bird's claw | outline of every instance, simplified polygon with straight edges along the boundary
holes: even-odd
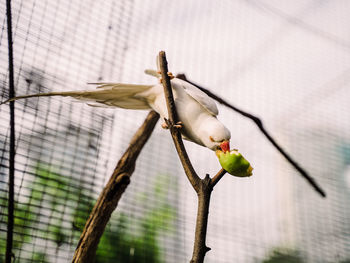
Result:
[[[161,127],[164,129],[169,129],[169,127],[167,123],[165,122],[161,124]]]
[[[178,122],[172,126],[178,129],[181,129],[182,127],[182,122],[180,121]]]
[[[181,121],[176,122],[175,124],[171,123],[171,121],[165,118],[164,119],[165,122],[161,124],[163,125],[160,125],[163,127],[161,128],[168,129],[171,127],[178,129],[181,129],[183,124]]]
[[[173,74],[171,73],[173,72],[168,72],[167,74],[171,80],[172,79],[175,78]]]
[[[174,78],[175,78],[173,74],[171,73],[173,72],[167,72],[168,77],[169,75],[170,80]],[[162,83],[162,78],[160,75],[159,80],[159,82]],[[157,73],[161,74],[161,71],[157,71]]]

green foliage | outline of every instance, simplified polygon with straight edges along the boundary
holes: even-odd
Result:
[[[28,197],[24,201],[17,203],[15,208],[13,250],[16,254],[26,244],[31,244],[35,246],[33,235],[40,239],[49,240],[55,244],[58,250],[64,243],[74,249],[95,201],[92,197],[83,193],[83,188],[78,185],[74,179],[63,176],[59,173],[53,171],[52,167],[48,167],[38,164],[35,171],[35,179],[26,186],[29,190]],[[158,239],[161,232],[170,228],[170,224],[175,214],[174,209],[167,203],[167,190],[169,182],[166,176],[159,176],[152,193],[141,193],[142,199],[136,198],[135,205],[145,207],[152,197],[153,206],[139,218],[129,217],[124,213],[117,213],[111,221],[114,225],[109,225],[100,241],[96,257],[96,262],[161,262],[161,249]],[[28,262],[49,262],[48,256],[45,252],[36,250],[28,258]],[[0,232],[0,251],[5,251],[6,243],[6,232]],[[7,205],[7,200],[4,194],[0,199],[0,206],[4,209]],[[0,263],[4,262],[4,257],[0,254]],[[67,220],[73,223],[67,225]],[[1,229],[7,229],[4,224]]]
[[[145,193],[140,193],[136,200],[137,206],[144,207],[152,201],[154,208],[149,210],[139,218],[130,218],[124,213],[120,213],[116,215],[117,219],[117,224],[115,227],[109,226],[109,230],[105,232],[100,241],[96,256],[96,263],[109,262],[117,263],[130,262],[163,262],[158,238],[161,233],[165,231],[172,231],[171,223],[175,216],[175,209],[167,203],[167,188],[169,184],[169,178],[165,176],[159,176],[157,179],[152,191]]]
[[[270,254],[268,258],[262,261],[262,263],[304,263],[304,261],[301,256],[299,251],[289,249],[279,248],[275,248]]]
[[[35,171],[35,177],[33,181],[28,184],[29,193],[26,201],[15,204],[14,221],[13,252],[21,250],[23,245],[33,243],[32,235],[34,235],[40,238],[54,241],[58,247],[67,242],[70,230],[62,228],[62,216],[63,198],[67,198],[66,194],[69,192],[69,179],[57,173],[53,172],[47,167],[38,164]],[[32,253],[28,262],[48,262],[46,253],[42,251],[37,251]],[[3,202],[0,206],[7,207],[7,198],[4,196],[0,198]],[[4,251],[6,246],[6,242],[0,242],[0,250]],[[43,224],[43,215],[46,211],[50,214]],[[7,240],[5,237],[0,240]]]
[[[32,256],[30,260],[26,260],[29,262],[34,262],[49,263],[48,258],[47,260],[47,255],[45,253],[39,252],[33,252]]]

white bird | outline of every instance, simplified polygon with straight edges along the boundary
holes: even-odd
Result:
[[[191,84],[178,78],[172,78],[171,83],[178,118],[182,126],[180,130],[183,137],[185,139],[206,147],[214,151],[220,149],[224,151],[229,150],[230,131],[217,119],[218,111],[215,101],[206,94]],[[83,101],[87,101],[89,106],[104,107],[116,107],[128,109],[136,109],[140,110],[147,109],[152,109],[160,114],[162,120],[168,117],[168,113],[162,84],[150,85],[140,85],[116,83],[93,83],[99,86],[95,90],[91,90],[43,93],[15,97],[0,104],[20,99],[45,96],[68,96]],[[160,74],[154,70],[145,70],[146,73],[160,78]],[[166,124],[164,122],[161,127],[166,128]]]

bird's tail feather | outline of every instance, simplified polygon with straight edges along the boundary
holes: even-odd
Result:
[[[25,99],[35,97],[55,96],[71,96],[75,94],[77,92],[51,92],[47,93],[44,93],[34,94],[19,96],[11,98],[2,102],[0,102],[0,105],[4,104],[21,99]]]
[[[141,96],[137,95],[151,88],[153,86],[147,85],[134,85],[130,84],[110,83],[94,83],[99,85],[96,90],[73,91],[59,92],[54,92],[34,94],[14,97],[0,103],[0,105],[13,101],[35,97],[60,96],[65,96],[72,97],[79,100],[89,102],[89,106],[118,107],[129,109],[151,109],[146,99]]]

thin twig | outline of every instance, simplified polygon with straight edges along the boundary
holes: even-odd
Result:
[[[87,263],[94,262],[97,246],[112,213],[116,208],[121,197],[130,182],[130,178],[135,168],[135,165],[137,158],[143,147],[151,135],[154,128],[159,118],[159,114],[153,111],[151,111],[142,125],[135,134],[131,141],[129,146],[119,161],[114,171],[107,184],[101,193],[86,223],[75,252],[72,262],[77,263]]]
[[[264,127],[261,119],[257,117],[252,114],[242,110],[234,106],[215,94],[210,91],[191,81],[187,80],[185,74],[178,74],[176,77],[184,80],[195,86],[204,92],[209,96],[227,107],[250,119],[257,125],[260,130],[265,136],[272,144],[286,159],[308,182],[322,197],[326,197],[325,191],[318,185],[313,177],[312,177],[288,154],[286,152],[276,141],[269,133]]]
[[[214,187],[225,174],[226,172],[226,170],[222,169],[212,178],[210,183],[211,187]]]
[[[6,263],[11,263],[11,259],[13,255],[12,251],[13,241],[14,215],[14,182],[15,160],[15,111],[14,102],[11,102],[9,106],[10,106],[10,141],[9,164],[9,177],[8,208],[8,218],[7,232],[6,251],[6,257],[5,259]],[[10,0],[6,0],[7,20],[8,47],[9,67],[9,98],[15,97],[14,86],[14,74],[13,51],[12,28],[11,1]]]
[[[206,246],[206,235],[207,231],[208,217],[211,193],[213,188],[226,172],[222,168],[212,180],[207,173],[204,179],[200,179],[193,168],[182,141],[181,135],[178,129],[174,127],[177,122],[175,102],[172,94],[172,90],[169,76],[168,75],[168,70],[165,52],[161,51],[159,55],[160,68],[162,77],[162,81],[167,105],[169,118],[168,125],[177,151],[188,179],[196,192],[198,197],[198,204],[195,235],[193,254],[190,263],[200,263],[204,261],[205,254],[211,249]]]

